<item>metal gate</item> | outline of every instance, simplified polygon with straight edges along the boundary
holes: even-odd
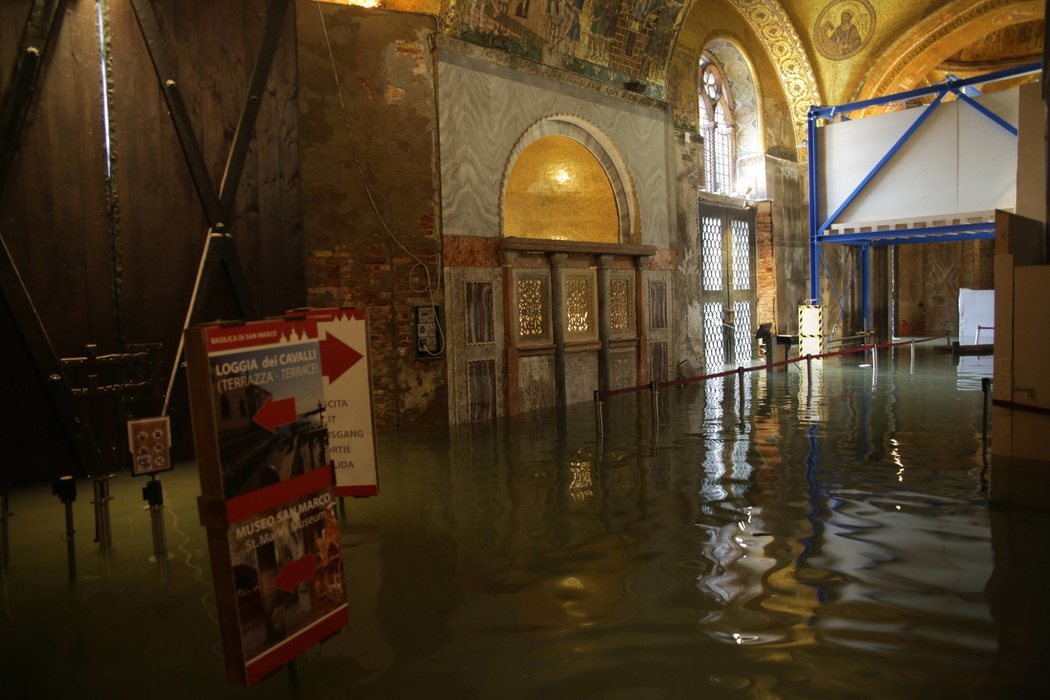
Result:
[[[708,203],[701,201],[698,208],[700,237],[701,289],[705,366],[709,371],[727,364],[748,365],[754,358],[755,311],[757,299],[755,222],[755,210]]]

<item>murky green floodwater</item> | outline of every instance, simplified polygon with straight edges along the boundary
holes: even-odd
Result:
[[[988,508],[981,452],[980,366],[958,372],[950,357],[925,348],[912,375],[906,352],[897,363],[884,353],[874,386],[870,369],[833,364],[806,380],[804,371],[749,374],[741,397],[734,379],[662,393],[659,428],[654,432],[649,395],[615,397],[606,402],[606,439],[596,442],[592,406],[534,416],[495,428],[381,437],[381,497],[348,501],[343,533],[351,612],[351,627],[300,660],[296,687],[282,671],[249,691],[229,686],[224,679],[202,529],[196,516],[197,479],[191,464],[164,478],[171,561],[164,568],[152,563],[149,519],[139,492],[142,482],[123,477],[113,483],[114,550],[107,559],[93,546],[90,484],[82,482],[76,507],[80,577],[67,584],[61,504],[44,487],[12,493],[12,558],[0,599],[0,697],[100,697],[601,698],[1028,697],[1050,691],[1046,546],[1050,515]]]

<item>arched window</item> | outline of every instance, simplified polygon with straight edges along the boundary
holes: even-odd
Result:
[[[721,66],[711,53],[704,52],[699,62],[699,123],[704,142],[706,180],[704,190],[728,195],[733,192],[735,183],[736,143],[735,132],[734,105],[729,83]]]

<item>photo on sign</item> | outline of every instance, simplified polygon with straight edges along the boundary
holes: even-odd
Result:
[[[248,662],[345,604],[345,591],[338,523],[332,491],[328,488],[232,524],[228,534],[238,614],[244,657]]]
[[[209,357],[225,497],[229,498],[292,478],[326,464],[326,431],[323,420],[324,404],[318,345],[314,342],[292,345],[281,345]]]

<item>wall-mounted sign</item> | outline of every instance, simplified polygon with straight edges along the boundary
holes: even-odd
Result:
[[[378,463],[375,434],[369,350],[369,336],[367,319],[363,310],[354,308],[334,308],[330,309],[311,309],[305,312],[305,317],[316,322],[320,340],[325,418],[328,429],[328,457],[333,467],[336,496],[360,497],[376,495],[378,491]]]
[[[307,318],[200,327],[187,331],[186,351],[194,436],[202,488],[200,518],[207,532],[227,673],[231,680],[250,685],[345,626],[348,616],[331,472],[326,454],[328,427],[322,374],[324,361],[317,322]]]
[[[168,416],[129,420],[127,424],[129,450],[132,456],[132,475],[137,476],[153,474],[173,469],[170,454],[171,441],[170,424]]]

